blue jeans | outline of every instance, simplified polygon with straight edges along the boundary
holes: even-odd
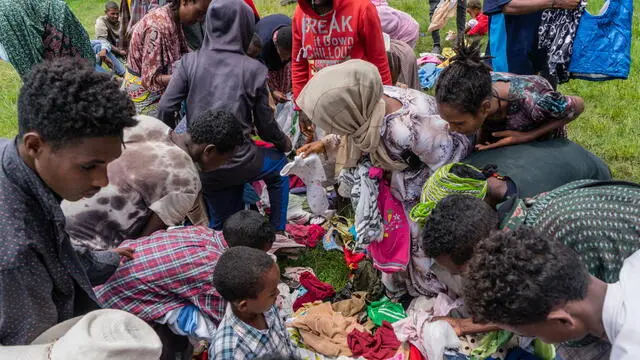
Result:
[[[124,64],[114,55],[109,48],[107,52],[107,57],[113,64],[113,70],[116,75],[120,76],[124,76],[126,70]],[[101,41],[93,40],[92,39],[91,43],[94,53],[97,54],[102,50],[102,45]],[[99,58],[96,61],[96,71],[101,72],[109,72],[102,67],[102,62]]]
[[[259,148],[259,151],[264,152],[264,158],[262,167],[258,175],[246,182],[250,183],[259,180],[263,180],[266,184],[269,196],[270,206],[270,222],[277,231],[284,231],[286,225],[289,194],[289,178],[281,176],[280,172],[284,166],[288,162],[284,154],[275,149]],[[244,183],[219,190],[207,192],[204,198],[207,205],[209,220],[209,227],[218,230],[222,230],[223,224],[226,219],[235,213],[243,209],[244,205],[243,197],[245,184]]]

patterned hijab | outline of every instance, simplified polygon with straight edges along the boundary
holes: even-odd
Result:
[[[389,170],[402,170],[408,167],[405,163],[391,159],[384,145],[381,141],[381,129],[385,115],[385,103],[382,98],[383,92],[383,85],[377,68],[372,64],[362,60],[350,60],[340,64],[331,66],[322,70],[309,81],[298,97],[297,104],[309,117],[311,121],[328,133],[342,136],[341,142],[336,161],[336,170],[355,167],[363,153],[368,153],[374,166]]]
[[[480,173],[480,170],[470,165],[462,163],[453,163],[440,167],[427,181],[423,187],[420,203],[413,207],[410,212],[410,217],[412,221],[422,223],[429,215],[439,201],[450,195],[457,194],[470,195],[482,199],[486,196],[488,187],[488,180],[481,180],[470,178],[462,178],[452,173],[451,170],[454,166],[462,166],[470,168]]]

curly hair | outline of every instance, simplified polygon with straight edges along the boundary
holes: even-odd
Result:
[[[491,68],[483,61],[488,58],[480,56],[480,42],[477,40],[469,44],[465,44],[464,39],[460,39],[455,49],[456,54],[452,59],[451,64],[442,71],[436,83],[435,92],[436,101],[440,104],[446,104],[459,109],[463,112],[474,114],[478,113],[482,102],[491,96],[492,90]]]
[[[223,298],[230,302],[239,301],[249,299],[256,299],[260,293],[264,290],[264,278],[269,270],[270,270],[276,265],[272,258],[264,251],[242,246],[238,246],[227,249],[219,259],[216,265],[213,276],[213,282],[215,287]]]
[[[223,235],[229,247],[241,246],[245,246],[261,250],[266,249],[267,245],[271,246],[275,240],[276,234],[276,230],[266,217],[262,216],[259,212],[252,210],[242,210],[230,216],[224,223],[223,228]]]
[[[134,105],[127,95],[119,90],[118,86],[111,78],[109,74],[96,72],[85,60],[74,58],[58,58],[35,65],[25,79],[18,98],[18,117],[19,137],[31,131],[36,132],[47,142],[56,148],[75,143],[84,138],[117,136],[122,137],[124,128],[135,126],[138,122],[133,118],[136,114]]]
[[[499,222],[497,212],[483,200],[473,196],[457,194],[448,196],[439,202],[427,218],[422,233],[423,248],[427,257],[436,258],[442,255],[448,255],[456,265],[462,265],[471,259],[476,245],[479,241],[487,237],[498,228]]]
[[[229,112],[222,110],[208,110],[202,113],[189,123],[187,132],[189,133],[193,142],[197,144],[211,144],[215,146],[217,151],[221,153],[228,153],[243,143],[245,139],[241,125],[234,115]]]
[[[463,291],[466,305],[476,322],[482,323],[491,322],[514,326],[534,323],[544,321],[553,308],[571,301],[581,300],[585,298],[589,281],[589,274],[574,251],[561,243],[544,236],[532,228],[523,227],[513,231],[495,232],[489,237],[479,242],[475,249],[464,284]]]

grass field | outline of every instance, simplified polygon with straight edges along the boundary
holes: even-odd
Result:
[[[640,38],[640,31],[637,12],[634,16],[632,56],[633,62],[629,80],[595,83],[575,80],[559,88],[563,93],[580,96],[585,99],[586,112],[569,125],[569,137],[601,157],[609,164],[616,178],[631,181],[640,182],[640,122],[638,118],[640,111],[640,51],[636,41]],[[0,62],[0,132],[0,136],[5,137],[15,136],[17,129],[16,103],[20,80],[10,64]],[[322,280],[327,281],[340,288],[346,280],[346,268],[339,252],[326,253],[319,249],[315,249],[308,252],[295,261],[289,261],[286,265],[301,265],[313,267]],[[85,26],[90,35],[93,36],[95,18],[103,13],[104,0],[67,0],[76,15]],[[420,22],[422,32],[426,31],[429,23],[427,0],[389,0],[391,5],[412,15]],[[295,5],[283,7],[279,5],[279,0],[254,0],[262,16],[277,13],[292,14]],[[417,48],[418,53],[431,50],[431,37],[427,34],[420,38]],[[597,13],[605,0],[590,0],[589,9],[592,13]],[[453,29],[455,21],[451,20],[442,33],[443,40],[447,30]],[[640,4],[640,0],[634,0],[634,5]]]

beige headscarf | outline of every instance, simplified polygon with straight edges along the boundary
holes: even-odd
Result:
[[[377,68],[372,64],[362,60],[350,60],[343,63],[327,67],[316,74],[306,85],[296,100],[298,105],[313,122],[327,133],[343,136],[337,156],[336,165],[336,171],[355,166],[363,153],[368,153],[374,166],[389,170],[404,170],[407,166],[404,162],[396,161],[390,158],[381,139],[380,131],[385,115],[385,103],[382,98],[383,92],[383,84]]]

